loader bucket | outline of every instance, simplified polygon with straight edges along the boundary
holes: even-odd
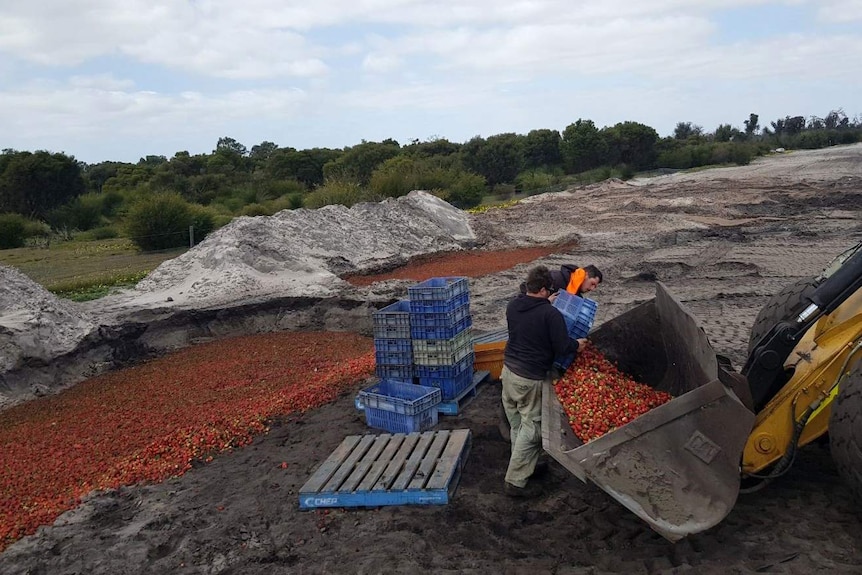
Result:
[[[649,524],[653,529],[671,542],[707,529],[723,520],[734,506],[739,491],[741,454],[753,425],[754,415],[739,399],[733,389],[745,390],[745,379],[722,368],[705,334],[691,314],[658,282],[656,297],[603,324],[589,335],[592,342],[622,370],[640,382],[674,395],[673,400],[584,445],[572,432],[567,417],[550,383],[543,390],[542,432],[544,449],[550,456],[583,481],[591,481]]]

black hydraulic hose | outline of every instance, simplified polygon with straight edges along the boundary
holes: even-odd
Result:
[[[756,479],[761,479],[762,481],[756,485],[749,488],[740,489],[740,493],[752,493],[761,490],[775,479],[785,474],[791,467],[795,460],[799,447],[798,443],[802,433],[809,419],[822,402],[819,400],[812,403],[800,417],[793,422],[793,433],[784,454],[779,460],[768,475],[760,475],[752,473],[746,474],[745,477],[750,477]],[[795,413],[795,399],[791,413]]]

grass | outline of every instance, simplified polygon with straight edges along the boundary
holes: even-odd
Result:
[[[52,243],[49,247],[28,247],[5,250],[0,250],[0,263],[13,267],[58,296],[79,301],[86,301],[107,295],[112,289],[132,286],[160,264],[185,252],[187,247],[150,253],[141,253],[128,239],[116,238],[104,240],[76,240]]]

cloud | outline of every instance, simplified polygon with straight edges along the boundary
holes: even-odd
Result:
[[[168,135],[191,135],[202,130],[209,131],[217,127],[263,118],[273,121],[283,121],[302,116],[308,108],[308,95],[298,90],[272,90],[238,91],[210,95],[192,91],[172,95],[140,90],[117,89],[131,85],[129,81],[100,77],[76,79],[67,83],[35,83],[12,91],[0,92],[0,125],[4,126],[6,141],[19,148],[43,148],[39,141],[64,141],[67,150],[79,139],[105,138],[111,140],[134,138],[158,139]]]
[[[818,8],[817,14],[818,18],[821,22],[842,24],[862,21],[862,1],[858,0],[823,0]]]

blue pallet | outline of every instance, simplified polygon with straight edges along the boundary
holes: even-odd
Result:
[[[406,364],[400,365],[377,364],[375,370],[377,376],[382,379],[398,380],[407,381],[412,381],[413,375],[413,371],[412,360]]]
[[[410,301],[434,300],[439,301],[443,301],[451,299],[462,294],[469,294],[469,285],[468,278],[464,277],[434,277],[407,288]]]
[[[435,387],[441,389],[442,395],[442,400],[446,401],[455,399],[473,384],[473,370],[471,364],[470,369],[466,369],[459,374],[453,377],[422,377],[418,378],[419,384],[428,387]]]
[[[427,378],[444,379],[457,377],[462,373],[466,371],[472,371],[475,358],[475,354],[471,352],[464,358],[455,364],[449,365],[424,365],[418,364],[413,366],[415,378]]]
[[[454,398],[440,402],[437,406],[438,413],[444,415],[457,415],[478,395],[478,384],[490,376],[490,372],[485,370],[472,373],[471,381],[470,385],[463,390]]]
[[[460,320],[449,326],[419,326],[415,325],[411,326],[411,335],[414,340],[440,340],[451,339],[472,326],[472,318],[470,315]]]
[[[463,306],[469,304],[469,293],[463,293],[447,300],[410,300],[410,313],[450,313]]]
[[[372,507],[392,505],[446,505],[454,494],[471,446],[471,432],[467,429],[457,429],[405,434],[382,434],[346,437],[299,490],[299,506],[302,510],[333,507]]]

